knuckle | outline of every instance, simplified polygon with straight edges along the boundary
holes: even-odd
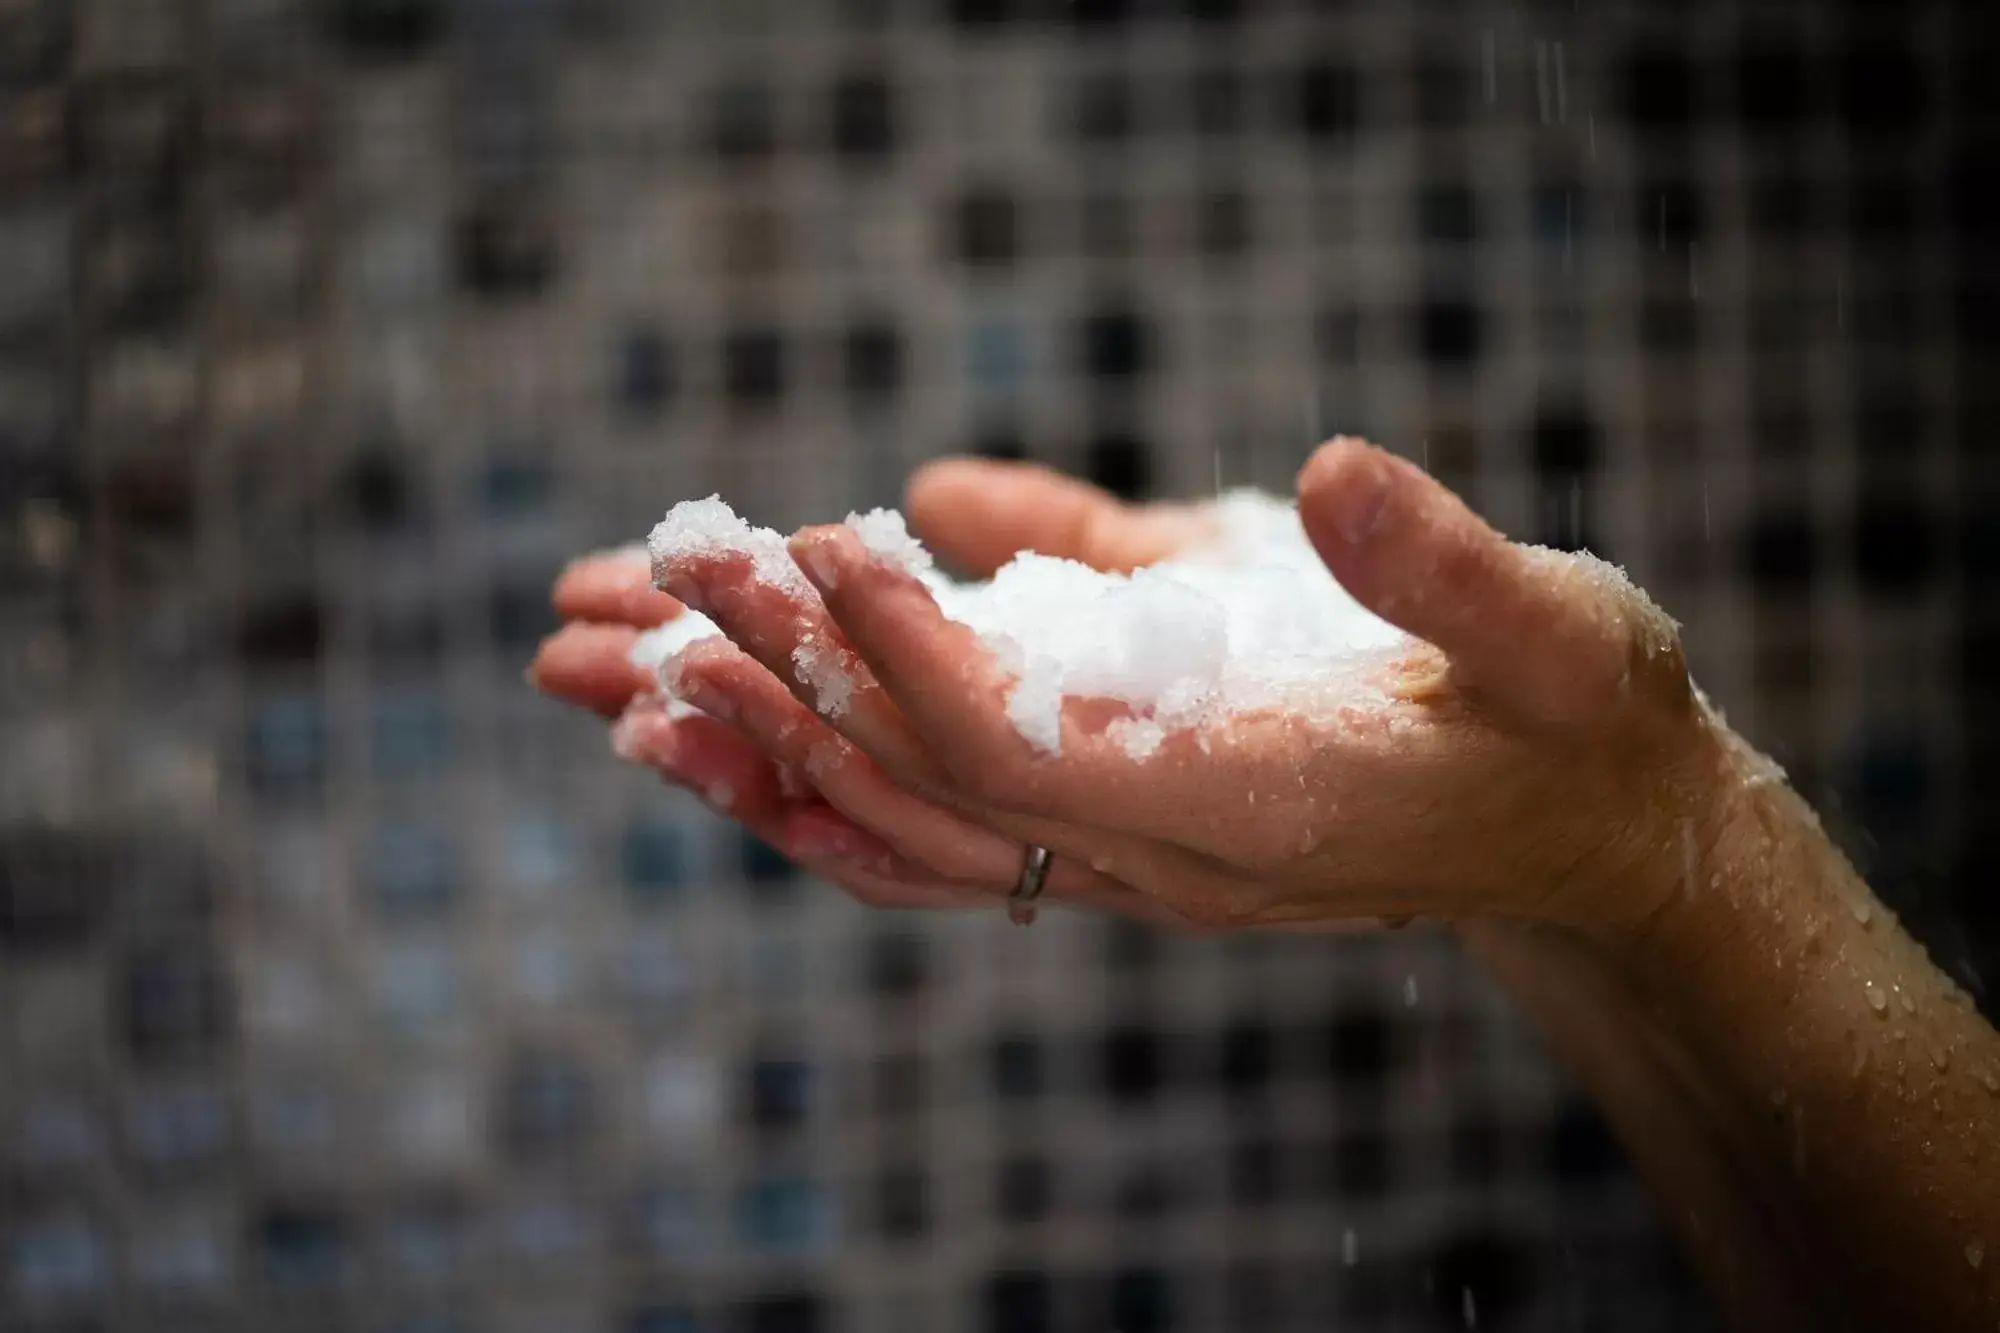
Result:
[[[985,746],[963,745],[951,749],[943,758],[947,771],[955,786],[978,803],[1006,807],[1018,804],[1025,789],[1025,775],[1016,761],[993,753]]]

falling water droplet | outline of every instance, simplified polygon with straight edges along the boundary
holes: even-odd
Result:
[[[1214,494],[1216,498],[1220,498],[1222,493],[1222,452],[1219,444],[1214,448],[1213,457],[1214,483]]]
[[[1690,297],[1692,301],[1697,302],[1701,300],[1698,278],[1697,248],[1694,242],[1690,242],[1688,256],[1689,286]]]
[[[1976,1239],[1967,1243],[1964,1249],[1964,1255],[1967,1262],[1973,1269],[1978,1270],[1982,1267],[1985,1255],[1985,1249],[1983,1241]]]
[[[1557,114],[1558,124],[1567,124],[1567,106],[1564,49],[1563,43],[1559,40],[1554,43]]]
[[[1418,981],[1413,973],[1406,976],[1403,991],[1403,996],[1406,1007],[1415,1008],[1419,1002]]]
[[[1594,111],[1586,113],[1587,125],[1587,138],[1589,159],[1594,163],[1596,154],[1596,150],[1594,126]]]
[[[1705,479],[1702,484],[1702,517],[1705,542],[1712,542],[1712,531],[1708,484]]]
[[[1490,106],[1497,101],[1497,81],[1494,32],[1489,27],[1483,34],[1483,63],[1485,100]]]
[[[1679,827],[1683,865],[1683,893],[1692,898],[1696,881],[1695,861],[1696,854],[1691,821],[1684,819],[1679,822]]]
[[[1666,199],[1663,192],[1658,198],[1658,220],[1657,245],[1660,252],[1664,253],[1666,233]]]
[[[1344,1231],[1342,1239],[1342,1257],[1344,1265],[1350,1267],[1354,1266],[1358,1259],[1358,1239],[1356,1233],[1351,1227]]]
[[[1869,981],[1864,984],[1864,990],[1869,1006],[1879,1016],[1885,1016],[1888,1008],[1888,997],[1875,982]]]
[[[1854,901],[1851,905],[1851,911],[1854,918],[1859,924],[1866,926],[1870,924],[1873,914],[1872,906],[1867,899],[1863,898]]]
[[[1473,1293],[1469,1287],[1461,1287],[1461,1307],[1464,1325],[1468,1328],[1476,1327],[1478,1322],[1477,1310]]]
[[[1551,93],[1548,64],[1548,42],[1544,39],[1536,39],[1535,47],[1538,107],[1541,125],[1548,126],[1551,122]]]
[[[1564,272],[1566,277],[1573,275],[1573,196],[1571,191],[1565,190]]]

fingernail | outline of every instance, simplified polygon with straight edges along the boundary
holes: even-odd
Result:
[[[738,712],[735,700],[726,690],[704,679],[688,679],[683,671],[676,676],[671,687],[672,694],[711,717],[724,722],[735,722]]]
[[[1385,513],[1391,478],[1384,461],[1371,456],[1364,459],[1344,485],[1329,498],[1330,519],[1340,537],[1351,545],[1359,544],[1375,533]]]
[[[794,538],[792,549],[795,561],[811,582],[822,592],[837,591],[839,582],[838,567],[830,549],[828,538],[820,535],[802,536]]]

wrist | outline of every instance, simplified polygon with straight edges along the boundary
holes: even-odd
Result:
[[[1756,910],[1769,907],[1764,895],[1745,891],[1754,877],[1769,878],[1773,824],[1796,821],[1786,803],[1808,822],[1814,817],[1784,786],[1782,771],[1703,707],[1691,736],[1666,759],[1646,764],[1623,804],[1628,813],[1614,824],[1600,851],[1580,868],[1575,910],[1553,913],[1555,923],[1577,931],[1612,958],[1656,958],[1714,935],[1740,932],[1753,925]]]
[[[1673,856],[1655,859],[1666,864],[1665,886],[1660,864],[1627,886],[1635,902],[1652,904],[1642,916],[1626,918],[1599,940],[1634,978],[1652,977],[1660,987],[1700,986],[1707,977],[1724,984],[1749,958],[1796,953],[1798,933],[1818,934],[1811,922],[1824,920],[1838,904],[1838,880],[1867,895],[1857,879],[1825,873],[1819,863],[1829,856],[1839,860],[1811,808],[1786,783],[1782,769],[1715,718],[1708,718],[1702,756],[1692,771],[1703,776],[1683,782],[1668,804],[1675,817]]]

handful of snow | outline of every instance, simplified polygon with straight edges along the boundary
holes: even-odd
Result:
[[[1360,606],[1332,577],[1311,547],[1293,505],[1255,491],[1236,491],[1216,501],[1212,541],[1130,575],[1099,572],[1077,562],[1024,552],[986,582],[961,584],[944,577],[895,511],[879,509],[847,520],[871,551],[927,584],[945,617],[970,627],[1013,680],[1006,706],[1020,735],[1044,752],[1059,752],[1064,698],[1117,699],[1132,710],[1112,732],[1136,759],[1153,752],[1169,732],[1269,707],[1316,712],[1371,694],[1356,669],[1404,642],[1403,633]],[[775,531],[750,527],[718,497],[678,504],[652,532],[648,545],[656,582],[679,556],[726,551],[749,555],[757,578],[803,600],[816,598]],[[720,630],[691,612],[639,640],[634,663],[655,670],[685,644]],[[851,690],[836,652],[810,642],[797,653],[798,666],[816,686],[823,709],[836,713]]]

